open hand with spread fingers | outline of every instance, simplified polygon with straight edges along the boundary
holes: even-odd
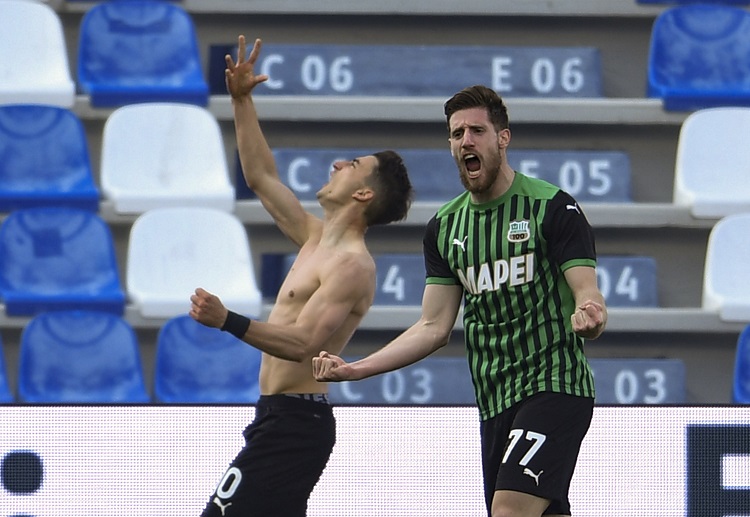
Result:
[[[231,55],[227,54],[225,57],[227,67],[225,71],[225,80],[228,93],[234,98],[239,98],[249,94],[257,85],[269,79],[268,75],[264,74],[256,75],[254,69],[255,64],[259,56],[262,44],[261,39],[256,39],[250,54],[246,60],[246,44],[244,35],[238,36],[238,51],[236,63]]]

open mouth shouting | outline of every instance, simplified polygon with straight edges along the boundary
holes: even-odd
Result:
[[[472,153],[468,153],[462,157],[467,176],[472,179],[479,177],[479,172],[481,168],[481,162],[479,158],[476,154]]]

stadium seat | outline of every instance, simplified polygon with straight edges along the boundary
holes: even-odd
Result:
[[[15,398],[9,384],[6,367],[4,349],[2,340],[2,336],[0,336],[0,403],[7,403],[14,402]]]
[[[49,105],[0,105],[0,213],[37,206],[57,205],[99,211],[99,193],[94,181],[90,163],[88,145],[82,123],[74,113],[68,109]]]
[[[735,403],[740,404],[750,404],[750,324],[743,329],[738,338],[734,368],[732,401]]]
[[[18,379],[18,396],[21,401],[40,403],[142,403],[151,401],[145,385],[136,335],[130,325],[118,315],[95,311],[66,311],[45,312],[34,317],[23,330],[21,338]]]
[[[721,106],[750,106],[750,62],[747,58],[750,51],[750,12],[740,8],[722,4],[692,4],[672,7],[658,15],[652,27],[648,63],[647,96],[662,99],[665,110],[686,111]]]
[[[37,207],[11,212],[0,226],[0,293],[8,315],[31,315],[49,310],[72,309],[93,309],[122,314],[125,306],[125,294],[121,286],[112,235],[108,226],[98,215],[88,211],[63,207]]]
[[[723,321],[750,322],[750,262],[748,258],[750,254],[750,213],[731,215],[721,219],[713,226],[708,241],[703,286],[702,304],[704,309],[717,312]]]
[[[97,107],[112,107],[141,102],[182,102],[206,106],[208,102],[208,87],[203,74],[197,37],[192,17],[179,5],[157,0],[119,0],[95,4],[84,15],[80,25],[78,56],[78,81],[83,92],[89,95],[91,105]]]
[[[226,306],[237,312],[256,318],[261,315],[261,295],[256,283],[249,239],[243,225],[235,215],[215,209],[202,207],[170,207],[150,210],[140,215],[131,226],[127,257],[127,293],[135,308],[146,318],[169,318],[188,313],[190,306],[189,298],[198,286],[219,296]]]
[[[693,217],[719,218],[736,213],[750,212],[750,146],[747,139],[750,134],[750,107],[724,107],[699,110],[689,115],[681,125],[676,160],[673,200],[675,204],[689,207]]]
[[[104,197],[113,202],[114,210],[119,213],[140,213],[155,208],[174,206],[205,206],[227,211],[234,210],[235,192],[230,180],[221,130],[217,121],[207,109],[193,105],[174,103],[142,103],[117,108],[107,119],[103,133],[100,179]]]
[[[73,106],[75,101],[75,83],[71,76],[62,23],[56,12],[49,6],[42,3],[25,0],[3,0],[0,9],[0,76],[0,104],[46,104],[69,108]]]
[[[185,315],[170,319],[161,328],[158,337],[155,364],[154,395],[156,400],[165,403],[255,403],[259,396],[259,375],[261,352],[227,333],[214,328],[207,327]]]

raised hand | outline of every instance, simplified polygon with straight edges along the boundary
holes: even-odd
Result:
[[[245,36],[241,35],[238,38],[238,52],[236,64],[231,55],[227,54],[225,57],[227,67],[225,71],[225,79],[228,93],[234,98],[240,98],[249,94],[253,90],[256,85],[268,80],[268,75],[264,74],[256,75],[254,71],[254,66],[259,56],[262,43],[260,39],[256,39],[249,56],[245,60],[246,50]]]

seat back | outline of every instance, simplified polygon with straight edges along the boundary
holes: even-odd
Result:
[[[125,294],[121,286],[112,236],[109,227],[98,215],[84,210],[62,207],[37,207],[11,212],[0,226],[0,293],[8,315],[31,315],[49,310],[72,309],[94,309],[123,314],[125,305]]]
[[[208,87],[203,75],[197,37],[191,16],[181,6],[158,0],[120,0],[111,2],[101,2],[89,9],[83,17],[80,27],[78,55],[78,81],[83,91],[89,95],[92,106],[112,107],[141,102],[164,101],[184,102],[204,106],[208,104]]]
[[[693,4],[676,6],[666,10],[657,16],[652,28],[648,61],[647,95],[663,99],[664,109],[685,111],[709,107],[750,105],[750,61],[747,57],[750,53],[750,13],[741,8],[718,4]]]
[[[676,161],[673,198],[675,204],[688,206],[695,217],[719,218],[735,213],[750,212],[750,146],[747,139],[750,134],[750,107],[723,107],[699,110],[689,115],[682,124],[679,137]]]
[[[117,315],[94,311],[55,311],[36,315],[23,330],[20,347],[18,392],[21,400],[27,402],[52,403],[137,403],[150,401],[145,385],[137,339],[133,330],[127,322]]]
[[[158,336],[155,366],[154,393],[156,400],[167,403],[255,403],[260,395],[258,381],[261,357],[261,352],[227,333],[198,323],[189,316],[178,316],[167,321],[162,327]]]
[[[743,329],[738,338],[734,368],[732,395],[732,399],[734,403],[743,404],[750,404],[750,324]]]
[[[750,213],[729,215],[715,224],[710,233],[708,241],[703,284],[702,304],[705,309],[718,312],[721,319],[727,321],[750,322],[750,263]]]
[[[230,180],[221,130],[217,121],[207,109],[192,105],[173,103],[148,103],[124,106],[114,111],[106,121],[103,134],[100,180],[105,197],[113,202],[115,211],[122,213],[139,213],[155,208],[171,206],[206,206],[228,211],[233,211],[235,194]]]
[[[261,294],[256,282],[249,240],[244,226],[234,214],[206,207],[171,207],[151,210],[140,215],[132,225],[129,239],[127,261],[127,292],[136,309],[145,317],[158,318],[169,318],[187,313],[190,308],[189,298],[197,287],[201,287],[219,296],[227,307],[251,317],[259,317],[261,313]]]
[[[65,108],[47,105],[24,105],[0,105],[0,211],[7,212],[28,207],[53,205],[68,206],[94,211],[99,209],[99,194],[93,179],[86,136],[81,122],[73,112]]]
[[[0,62],[0,104],[32,103],[37,104],[47,104],[69,108],[73,106],[75,101],[75,84],[71,76],[68,61],[66,43],[60,18],[52,8],[40,2],[24,0],[3,0],[0,4]]]

